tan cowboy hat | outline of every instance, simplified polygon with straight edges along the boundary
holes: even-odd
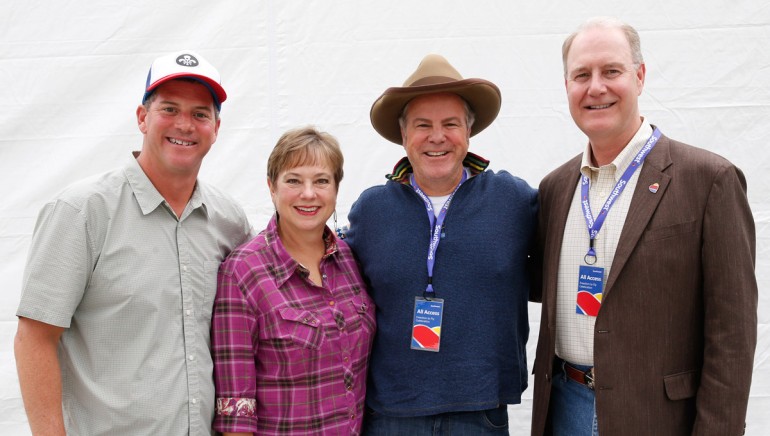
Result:
[[[374,103],[370,111],[370,118],[373,126],[378,133],[386,139],[397,144],[402,145],[402,139],[398,119],[404,107],[409,101],[418,96],[431,93],[448,92],[456,94],[465,100],[475,113],[475,121],[469,135],[473,136],[488,127],[494,120],[498,114],[501,106],[501,94],[499,88],[494,84],[486,80],[477,78],[463,79],[459,72],[442,56],[435,54],[429,54],[421,62],[414,73],[407,79],[402,87],[390,87]]]

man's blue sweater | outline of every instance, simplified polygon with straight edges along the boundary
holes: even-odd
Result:
[[[392,181],[367,189],[353,205],[349,217],[350,229],[346,240],[360,261],[376,307],[378,329],[371,358],[366,405],[380,413],[398,417],[433,415],[446,412],[486,410],[504,404],[518,404],[527,385],[526,343],[529,331],[527,306],[529,290],[528,261],[536,226],[537,194],[526,182],[505,172],[484,171],[470,178],[458,188],[448,211],[436,257],[433,278],[435,297],[444,299],[440,352],[410,350],[415,297],[422,296],[427,284],[427,257],[431,230],[424,202],[408,184]]]

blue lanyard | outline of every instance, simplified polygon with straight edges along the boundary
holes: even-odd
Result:
[[[432,203],[428,197],[419,187],[415,179],[413,173],[410,177],[411,186],[424,202],[430,222],[432,236],[429,245],[429,250],[427,258],[428,280],[428,284],[424,293],[424,297],[431,298],[435,296],[435,292],[432,286],[433,269],[435,264],[435,257],[440,240],[441,232],[446,215],[452,199],[459,188],[467,178],[467,172],[463,169],[461,181],[446,200],[440,211],[438,217],[435,216]]]
[[[661,136],[661,133],[656,127],[653,133],[626,169],[602,207],[597,218],[594,218],[590,208],[589,195],[589,189],[590,179],[585,175],[581,175],[581,194],[582,208],[589,234],[589,248],[587,254],[583,257],[586,264],[592,265],[596,263],[596,254],[594,246],[596,237],[599,232],[610,209],[623,191],[636,170],[640,167],[646,157],[653,148]]]

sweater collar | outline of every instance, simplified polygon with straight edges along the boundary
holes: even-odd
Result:
[[[392,174],[387,174],[386,178],[393,181],[405,184],[409,184],[409,176],[413,171],[412,166],[407,157],[403,157],[394,167]],[[463,161],[463,166],[469,168],[471,177],[478,175],[486,169],[489,165],[490,161],[476,154],[468,152]]]

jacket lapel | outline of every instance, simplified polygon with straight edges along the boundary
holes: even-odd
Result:
[[[655,147],[646,158],[641,170],[624,226],[620,236],[610,272],[604,292],[604,298],[606,298],[640,239],[660,201],[663,197],[668,186],[671,178],[665,171],[672,163],[670,155],[670,140],[662,135]],[[659,185],[655,194],[649,189],[655,183]]]

